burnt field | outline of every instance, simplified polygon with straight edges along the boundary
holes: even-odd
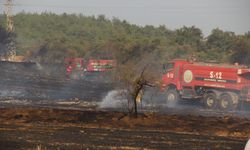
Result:
[[[8,150],[17,149],[93,149],[220,149],[243,149],[247,141],[250,137],[250,112],[245,109],[237,111],[224,112],[216,110],[206,110],[198,103],[182,102],[178,105],[169,107],[161,103],[153,102],[159,98],[152,96],[147,96],[147,103],[139,104],[140,116],[136,119],[128,115],[126,109],[118,102],[112,93],[114,93],[112,84],[103,80],[101,76],[93,78],[86,78],[82,80],[70,80],[65,78],[63,66],[29,63],[17,63],[1,62],[0,67],[3,71],[0,74],[1,79],[0,82],[0,149]]]
[[[250,120],[236,117],[225,116],[223,117],[209,117],[184,115],[166,115],[152,114],[148,113],[139,115],[137,119],[126,116],[122,112],[100,111],[84,111],[70,110],[44,109],[21,108],[17,109],[0,109],[0,128],[1,132],[0,149],[34,149],[39,145],[48,149],[54,149],[58,148],[63,149],[112,149],[138,149],[142,148],[155,149],[237,149],[243,149],[246,142],[250,134]]]
[[[112,89],[112,84],[108,83],[103,80],[101,75],[94,78],[90,78],[83,80],[70,80],[65,77],[65,67],[61,64],[54,65],[46,64],[42,64],[27,62],[18,63],[12,62],[0,62],[0,66],[1,70],[0,75],[0,99],[7,99],[11,98],[18,99],[35,99],[39,100],[44,99],[72,99],[72,98],[97,100],[102,96],[108,91]]]

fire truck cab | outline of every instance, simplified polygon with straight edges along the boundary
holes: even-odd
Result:
[[[84,65],[84,59],[82,58],[67,58],[65,59],[66,71],[66,76],[71,79],[79,79],[83,77]]]

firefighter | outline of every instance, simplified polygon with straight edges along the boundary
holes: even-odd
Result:
[[[195,54],[192,54],[189,58],[188,60],[191,62],[196,62],[197,60]]]

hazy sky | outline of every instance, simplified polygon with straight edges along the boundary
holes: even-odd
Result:
[[[115,17],[126,20],[131,23],[139,25],[152,25],[156,26],[164,24],[168,29],[175,29],[184,26],[190,26],[194,25],[202,30],[205,35],[209,34],[211,30],[217,27],[226,31],[232,31],[238,34],[243,34],[250,30],[250,0],[14,0],[15,5],[14,10],[15,13],[20,11],[31,12],[45,12],[64,13],[62,12],[71,13],[81,13],[88,16],[91,15],[96,15],[103,14],[109,18]],[[0,0],[0,13],[4,13],[4,6],[5,0]]]

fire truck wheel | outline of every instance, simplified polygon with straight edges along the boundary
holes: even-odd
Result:
[[[227,92],[232,98],[232,103],[233,101],[232,108],[233,109],[237,109],[239,104],[239,98],[238,94],[237,94],[233,92]]]
[[[219,105],[222,110],[229,110],[233,109],[233,98],[230,94],[226,93],[222,93],[219,98]]]
[[[171,89],[167,91],[166,96],[166,100],[167,104],[172,104],[177,103],[177,102],[180,98],[179,94],[175,89]]]
[[[215,109],[217,106],[217,101],[216,94],[212,92],[210,93],[206,93],[203,99],[203,103],[205,107],[211,109]]]

